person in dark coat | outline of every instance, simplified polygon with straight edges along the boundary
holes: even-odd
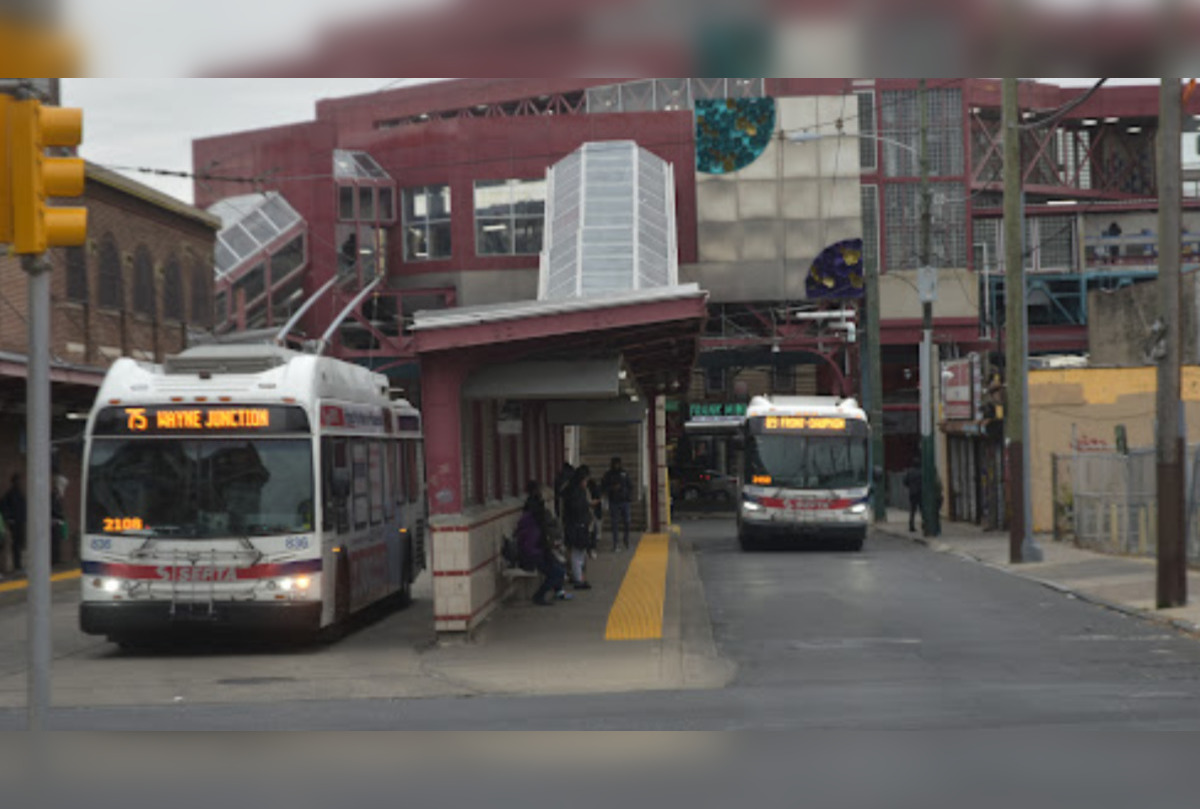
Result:
[[[540,606],[548,606],[552,604],[547,599],[553,592],[559,600],[569,600],[571,596],[564,591],[566,571],[555,555],[546,526],[548,516],[542,497],[531,493],[516,530],[519,559],[519,565],[523,570],[540,572],[543,576],[543,583],[533,597],[533,602]]]
[[[923,500],[923,479],[922,462],[919,456],[913,459],[912,465],[907,471],[904,478],[904,484],[909,493],[910,511],[910,533],[917,533],[916,517],[922,508]]]
[[[633,490],[631,478],[623,468],[621,458],[612,458],[610,468],[603,478],[601,487],[608,500],[613,538],[613,553],[621,550],[619,528],[623,527],[624,550],[630,550],[631,505]]]
[[[22,557],[25,547],[26,533],[26,499],[21,487],[20,474],[14,474],[11,480],[11,485],[0,501],[0,511],[3,515],[12,539],[13,558],[15,569],[22,569]]]
[[[561,522],[564,516],[564,507],[563,498],[572,477],[575,471],[574,467],[568,462],[564,462],[563,466],[555,479],[554,487],[555,503],[555,513]]]
[[[590,529],[593,518],[592,503],[587,486],[587,467],[581,467],[574,472],[564,491],[563,498],[563,522],[566,544],[570,552],[571,577],[574,587],[579,590],[588,590],[592,588],[585,580],[585,569],[590,541]]]

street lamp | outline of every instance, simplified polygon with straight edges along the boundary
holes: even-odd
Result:
[[[927,535],[940,535],[940,518],[937,503],[934,442],[933,373],[933,305],[937,296],[937,277],[930,266],[931,214],[931,200],[926,142],[923,135],[921,149],[892,138],[872,134],[839,132],[829,133],[800,131],[785,133],[785,138],[796,144],[843,137],[872,140],[909,152],[919,160],[921,171],[921,276],[920,291],[923,308],[923,338],[920,354],[921,380],[921,406],[923,521]],[[866,268],[865,286],[867,330],[866,342],[868,355],[867,406],[869,418],[872,425],[872,448],[873,464],[879,469],[884,463],[882,370],[879,266],[873,261]],[[875,522],[886,522],[886,494],[880,490],[882,481],[878,479],[873,501]]]

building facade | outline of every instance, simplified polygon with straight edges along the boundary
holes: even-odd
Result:
[[[920,305],[917,282],[920,229],[920,92],[916,79],[552,79],[460,79],[320,102],[311,122],[198,140],[193,163],[207,175],[196,187],[197,204],[205,208],[247,194],[247,180],[282,197],[303,221],[307,233],[303,272],[289,277],[282,301],[302,286],[306,299],[335,282],[301,322],[298,334],[315,340],[343,309],[352,313],[331,339],[334,352],[387,371],[416,397],[420,386],[408,328],[416,311],[535,299],[547,209],[546,171],[588,142],[630,140],[673,167],[680,283],[697,283],[710,294],[710,316],[693,385],[670,420],[676,438],[695,405],[734,407],[760,392],[858,394],[861,369],[856,313],[833,318],[843,303],[811,300],[806,287],[814,259],[828,245],[861,237],[863,259],[880,267],[887,469],[899,475],[918,447]],[[1158,87],[1104,87],[1072,107],[1081,90],[1027,81],[1021,90],[1032,352],[1087,352],[1088,292],[1122,288],[1152,277]],[[1000,81],[989,79],[935,79],[926,88],[934,261],[939,279],[934,335],[943,359],[980,355],[987,374],[999,370],[1004,314]],[[292,309],[254,321],[232,276],[215,303],[225,329],[279,325]],[[358,306],[353,297],[375,278],[381,281]],[[249,289],[264,296],[274,281],[252,281]]]
[[[98,166],[87,165],[83,204],[89,212],[89,237],[84,247],[53,250],[51,339],[53,422],[56,467],[71,481],[65,498],[68,520],[73,530],[80,525],[80,456],[83,422],[110,363],[121,356],[155,362],[186,347],[191,333],[212,328],[213,251],[219,220],[200,210]],[[28,349],[27,280],[17,257],[0,257],[0,477],[6,490],[14,473],[25,477],[25,405]]]

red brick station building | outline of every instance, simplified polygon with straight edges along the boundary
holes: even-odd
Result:
[[[565,456],[601,468],[617,454],[637,473],[646,526],[660,530],[668,519],[665,468],[700,461],[724,471],[736,463],[721,437],[684,426],[734,412],[759,393],[861,395],[858,301],[811,301],[805,279],[825,246],[861,237],[864,260],[880,267],[887,469],[892,480],[902,472],[918,443],[919,104],[916,81],[881,79],[458,79],[320,102],[313,121],[198,140],[193,146],[196,204],[223,221],[216,249],[215,319],[219,333],[280,333],[295,342],[324,340],[326,351],[387,373],[425,412],[436,614],[442,631],[471,629],[493,609],[502,590],[495,557],[500,536],[511,531],[526,479],[549,482]],[[1087,293],[1154,276],[1142,250],[1154,229],[1157,87],[1104,87],[1048,127],[1029,129],[1023,149],[1031,271],[1031,350],[1037,354],[1087,351]],[[934,335],[943,359],[980,355],[994,371],[1001,348],[1004,304],[999,81],[939,78],[928,86],[935,265],[940,276]],[[1060,108],[1081,90],[1031,82],[1022,86],[1021,107],[1031,115]],[[986,428],[968,431],[981,470],[998,461]]]

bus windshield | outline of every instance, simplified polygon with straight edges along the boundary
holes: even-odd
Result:
[[[858,436],[818,436],[793,434],[750,435],[747,440],[748,472],[752,479],[770,480],[770,486],[804,490],[827,490],[864,488],[869,485],[868,454],[868,439]]]
[[[88,474],[86,526],[88,533],[185,539],[268,536],[311,532],[314,527],[314,485],[311,441],[305,440],[232,440],[136,439],[97,439],[92,443]]]

